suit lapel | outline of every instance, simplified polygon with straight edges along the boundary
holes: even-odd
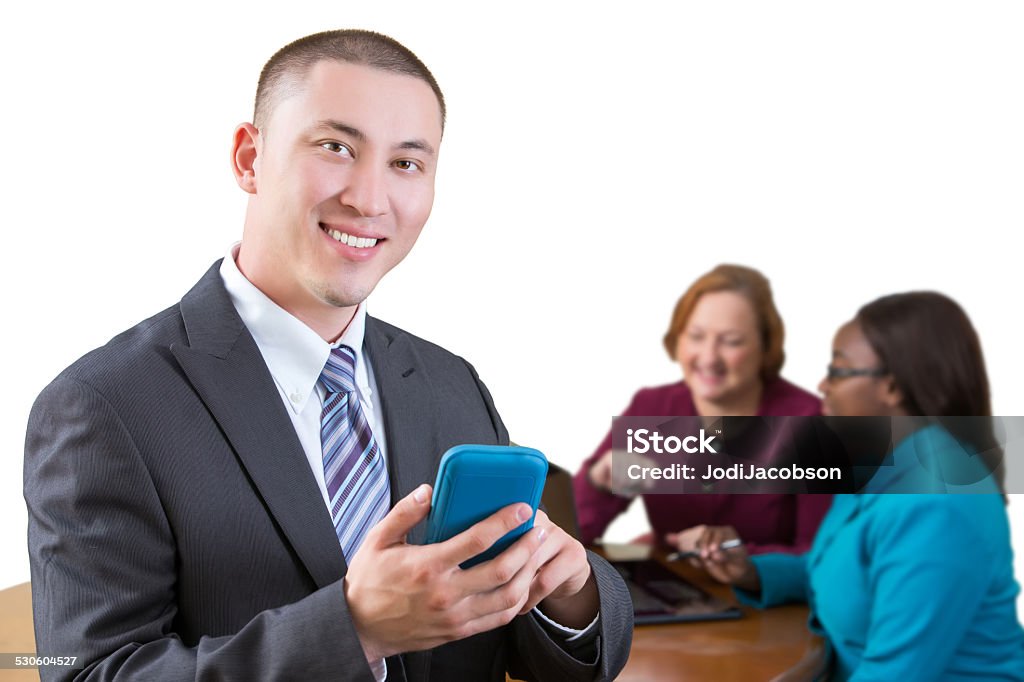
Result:
[[[440,456],[437,422],[433,411],[437,409],[429,389],[429,379],[425,368],[413,349],[407,334],[368,316],[364,343],[372,365],[382,405],[389,473],[392,493],[392,504],[410,493],[423,482],[432,483]],[[409,535],[410,543],[422,542],[425,524],[419,524]]]
[[[426,368],[415,353],[408,335],[371,317],[367,317],[364,345],[370,359],[381,401],[393,505],[423,482],[433,483],[440,455],[438,451],[440,444],[434,412],[437,408],[431,396]],[[429,680],[431,654],[430,650],[402,654],[404,673],[408,680]],[[421,544],[425,533],[425,523],[420,523],[408,534],[408,543]]]
[[[181,312],[189,342],[188,346],[172,345],[171,350],[187,377],[221,428],[273,517],[319,588],[339,580],[345,574],[345,564],[330,518],[293,426],[257,345],[237,314],[220,278],[218,261],[181,301]]]

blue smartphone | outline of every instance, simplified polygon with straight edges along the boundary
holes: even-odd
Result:
[[[469,568],[496,556],[533,527],[537,508],[540,503],[548,467],[547,458],[539,450],[518,446],[460,445],[448,450],[442,458],[433,490],[430,512],[427,519],[426,544],[442,542],[462,532],[506,506],[520,502],[530,505],[534,513],[528,521],[506,534],[487,550],[459,566]]]

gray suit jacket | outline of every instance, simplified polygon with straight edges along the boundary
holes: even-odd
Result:
[[[27,432],[24,488],[29,514],[29,539],[37,652],[78,656],[78,671],[42,668],[43,679],[250,680],[372,680],[348,612],[341,582],[347,567],[316,483],[268,369],[221,283],[217,262],[181,302],[120,335],[70,366],[41,393],[32,411]],[[466,361],[383,322],[368,317],[365,340],[382,400],[393,502],[434,478],[441,453],[459,443],[508,443],[508,435],[483,384]],[[504,680],[505,671],[526,679],[612,679],[626,662],[632,628],[631,602],[620,578],[604,561],[590,557],[601,595],[600,662],[593,666],[577,660],[558,647],[532,616],[516,618],[509,626],[423,652],[410,653],[388,659],[388,681]],[[411,533],[410,542],[422,541],[422,524]]]

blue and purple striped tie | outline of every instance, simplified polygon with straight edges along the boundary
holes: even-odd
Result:
[[[388,476],[384,462],[355,390],[354,372],[355,354],[347,345],[332,349],[319,381],[327,389],[321,419],[321,438],[326,487],[328,492],[333,523],[346,561],[350,562],[369,531],[388,512],[390,500]]]

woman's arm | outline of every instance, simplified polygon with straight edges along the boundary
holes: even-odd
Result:
[[[602,535],[612,520],[626,509],[633,499],[612,494],[610,490],[597,487],[591,479],[590,470],[606,453],[611,451],[611,434],[610,432],[596,452],[583,463],[573,479],[573,489],[581,542],[585,545],[592,544],[594,540]]]

